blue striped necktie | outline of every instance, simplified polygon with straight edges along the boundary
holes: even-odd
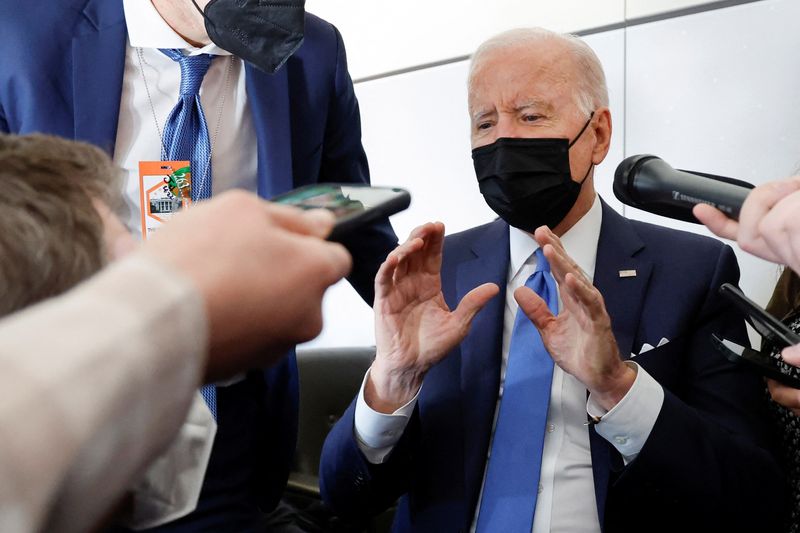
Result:
[[[202,81],[210,66],[212,57],[208,54],[186,56],[176,49],[160,49],[162,53],[180,65],[181,73],[179,100],[168,117],[164,127],[162,143],[162,159],[170,161],[190,161],[192,178],[191,187],[191,198],[193,202],[210,198],[212,193],[211,182],[211,144],[206,119],[201,104],[199,91]],[[201,393],[215,419],[217,418],[217,407],[216,386],[206,385],[201,388]]]
[[[520,308],[516,315],[512,332],[503,392],[496,423],[478,517],[476,532],[531,533],[539,485],[543,444],[548,411],[554,363],[544,346],[537,329]],[[525,284],[540,296],[554,315],[558,313],[558,297],[555,280],[551,274],[548,263],[540,248],[535,251],[537,261],[536,268]]]

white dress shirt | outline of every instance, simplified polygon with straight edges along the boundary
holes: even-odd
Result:
[[[132,507],[127,510],[128,514],[120,519],[121,523],[134,530],[150,528],[173,521],[187,514],[196,508],[205,474],[213,446],[217,425],[205,401],[199,393],[195,393],[189,413],[168,450],[160,455],[148,468],[142,477],[132,489]]]
[[[114,158],[114,163],[125,170],[125,196],[128,212],[124,222],[137,237],[141,236],[139,162],[161,160],[161,137],[167,118],[178,100],[181,75],[179,64],[160,52],[160,48],[181,49],[185,55],[209,54],[215,55],[201,85],[199,94],[206,118],[212,147],[211,169],[213,194],[233,188],[257,191],[257,156],[256,137],[245,89],[245,72],[242,61],[212,43],[200,48],[191,46],[166,23],[150,1],[123,0],[129,42],[127,46]],[[177,519],[195,509],[202,486],[216,431],[216,423],[199,393],[190,414],[172,445],[148,470],[133,491],[134,509],[124,520],[129,527],[136,529],[155,526]],[[243,375],[217,385],[222,387],[243,380]],[[192,169],[196,177],[204,169]]]
[[[211,165],[212,177],[212,190],[214,194],[232,188],[240,188],[254,192],[257,190],[257,152],[256,137],[245,88],[245,72],[242,61],[212,43],[201,48],[192,47],[164,21],[149,0],[122,0],[129,38],[126,54],[114,158],[114,162],[126,171],[126,199],[130,213],[124,222],[137,236],[141,236],[139,177],[139,161],[157,161],[161,159],[161,137],[167,118],[179,99],[180,69],[179,64],[160,52],[158,48],[177,48],[189,56],[204,53],[219,56],[213,59],[200,88],[199,95],[208,125],[212,151]],[[192,168],[195,177],[201,171]],[[140,66],[139,51],[143,59]]]
[[[595,416],[604,415],[595,430],[620,451],[626,462],[633,460],[644,444],[655,422],[663,402],[663,388],[637,364],[637,377],[630,391],[612,410],[607,413],[594,403],[581,382],[555,365],[542,456],[542,464],[533,527],[533,533],[556,532],[600,532],[594,488],[587,418],[587,412]],[[364,401],[363,385],[356,404],[355,421],[355,434],[360,448],[371,463],[382,463],[399,439],[415,406],[418,396],[393,414],[385,415],[372,410]],[[500,393],[495,411],[495,424],[504,381],[512,330],[518,306],[512,294],[535,271],[536,261],[534,253],[539,246],[529,234],[512,227],[510,231],[510,259],[505,302]],[[591,280],[594,274],[602,216],[601,204],[597,196],[590,211],[560,238],[564,248]],[[563,306],[559,296],[559,310]]]

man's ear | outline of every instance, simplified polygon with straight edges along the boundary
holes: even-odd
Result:
[[[112,262],[120,259],[127,255],[138,247],[138,243],[133,237],[121,221],[111,210],[105,202],[93,197],[92,202],[100,217],[103,224],[103,235],[107,261]]]
[[[609,151],[612,132],[612,121],[610,111],[607,107],[601,107],[595,111],[594,117],[590,126],[594,133],[596,142],[592,154],[592,163],[596,165],[600,164],[604,159]]]

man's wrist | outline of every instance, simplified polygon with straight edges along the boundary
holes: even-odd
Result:
[[[590,390],[595,402],[601,407],[607,411],[609,411],[621,401],[632,387],[637,375],[636,369],[620,361],[620,365],[614,373],[602,382],[602,384]]]
[[[364,399],[368,406],[377,412],[387,414],[392,413],[413,399],[421,387],[425,371],[412,367],[401,368],[388,366],[377,359],[371,366],[368,378],[364,388]]]

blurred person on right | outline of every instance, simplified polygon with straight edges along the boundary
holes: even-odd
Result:
[[[354,402],[328,435],[321,460],[321,489],[326,501],[342,514],[357,516],[380,512],[400,497],[393,532],[465,531],[514,533],[581,532],[776,531],[782,520],[784,486],[765,418],[760,379],[726,360],[711,344],[712,331],[745,342],[744,322],[716,290],[721,283],[737,283],[739,274],[733,250],[717,240],[624,218],[604,203],[595,192],[595,168],[608,154],[612,128],[604,74],[598,58],[584,41],[538,28],[503,33],[482,44],[473,56],[467,83],[473,160],[480,190],[500,219],[445,238],[442,224],[425,224],[389,256],[376,277],[376,357]]]
[[[710,205],[700,204],[694,207],[693,214],[715,234],[720,237],[735,240],[742,250],[772,262],[785,265],[796,273],[800,271],[800,192],[800,175],[781,180],[772,181],[761,185],[752,190],[743,204],[738,221],[731,219]]]
[[[800,278],[797,273],[800,269],[800,179],[796,176],[783,180],[772,181],[756,187],[748,196],[742,207],[738,221],[731,219],[710,205],[699,204],[692,210],[696,217],[718,236],[736,241],[743,250],[770,261],[785,265],[766,309],[796,333],[800,332]],[[790,492],[791,511],[786,530],[793,533],[800,531],[800,391],[767,378],[767,387],[772,400],[771,409],[781,440],[782,453]],[[800,377],[800,345],[781,350],[768,344],[766,340],[761,352],[769,353],[786,370]]]

